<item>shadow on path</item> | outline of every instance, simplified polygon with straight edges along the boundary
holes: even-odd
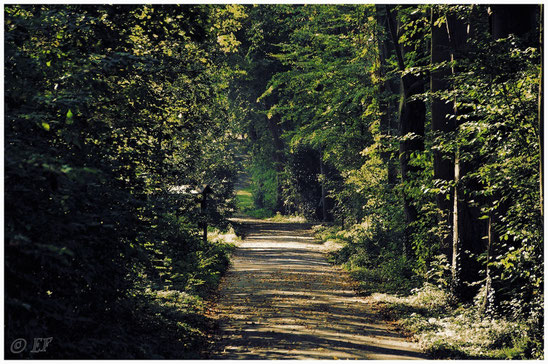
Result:
[[[233,256],[233,265],[221,284],[216,314],[221,321],[220,337],[212,359],[332,359],[336,358],[369,359],[426,359],[415,343],[409,342],[390,324],[381,319],[374,302],[355,295],[354,284],[347,273],[326,262],[321,245],[311,237],[310,224],[294,224],[271,223],[258,220],[248,219],[243,221],[247,226],[247,238],[240,243]]]

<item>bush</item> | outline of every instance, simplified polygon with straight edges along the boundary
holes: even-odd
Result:
[[[411,295],[403,297],[384,294],[376,294],[372,296],[375,300],[386,303],[393,319],[397,319],[404,329],[413,335],[419,342],[422,348],[434,358],[445,359],[522,359],[541,358],[543,354],[539,349],[541,344],[528,334],[528,328],[530,324],[523,320],[515,321],[478,314],[477,308],[472,305],[466,305],[454,306],[453,299],[447,290],[427,283],[420,288],[415,289]]]
[[[350,229],[337,231],[335,227],[317,229],[316,236],[322,240],[335,239],[346,243],[342,248],[329,254],[329,259],[332,263],[343,265],[358,282],[361,294],[370,294],[376,292],[409,293],[411,289],[417,286],[419,282],[412,269],[413,264],[407,257],[402,254],[402,249],[397,249],[401,240],[401,235],[388,231],[381,225],[376,222],[371,224],[367,221],[361,224],[354,225]]]

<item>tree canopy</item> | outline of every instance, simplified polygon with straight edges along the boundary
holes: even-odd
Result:
[[[316,221],[339,225],[346,244],[332,259],[376,274],[388,291],[409,291],[426,283],[448,290],[456,303],[473,304],[482,315],[500,315],[527,322],[527,357],[542,357],[544,264],[543,249],[543,12],[539,5],[287,5],[203,5],[6,5],[4,9],[4,61],[5,331],[6,349],[14,339],[55,336],[50,352],[35,353],[6,351],[7,357],[105,358],[200,357],[205,334],[195,328],[203,298],[212,291],[229,262],[227,245],[201,239],[204,225],[226,230],[236,209],[235,183],[240,169],[249,174],[255,212],[263,216],[294,213]],[[189,191],[206,184],[212,188],[207,209],[200,209],[199,196]],[[242,166],[238,157],[249,154],[250,161]]]

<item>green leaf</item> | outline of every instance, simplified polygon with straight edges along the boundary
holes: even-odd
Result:
[[[71,124],[73,123],[73,114],[71,110],[72,109],[69,109],[66,115],[66,124],[70,125]]]
[[[42,121],[41,125],[44,130],[48,131],[50,130],[50,126],[49,123],[43,122]]]

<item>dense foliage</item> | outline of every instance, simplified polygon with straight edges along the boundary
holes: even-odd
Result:
[[[202,297],[215,285],[228,262],[226,245],[201,240],[204,222],[224,229],[234,206],[237,154],[247,151],[251,191],[238,195],[257,216],[292,214],[334,223],[322,235],[347,244],[332,259],[352,269],[365,291],[407,292],[424,284],[439,287],[444,307],[466,304],[475,314],[520,322],[520,357],[542,357],[544,284],[542,175],[543,121],[541,7],[534,5],[304,5],[185,5],[181,6],[113,5],[10,5],[5,7],[5,198],[6,354],[15,338],[54,337],[50,350],[37,354],[26,351],[13,357],[198,357],[205,341]],[[206,211],[200,210],[199,197],[190,190],[207,183],[212,189]]]
[[[199,332],[192,321],[195,299],[211,288],[228,263],[225,248],[202,241],[199,228],[204,219],[220,225],[231,208],[233,165],[228,143],[231,139],[227,107],[224,54],[230,51],[230,33],[238,24],[224,24],[236,17],[237,8],[188,6],[7,6],[5,10],[5,200],[6,354],[11,357],[10,345],[15,338],[54,337],[46,353],[29,354],[30,347],[19,356],[84,357],[183,357],[196,354]],[[172,192],[208,183],[214,192],[209,195],[211,211],[200,213],[198,196]],[[173,302],[162,303],[161,290],[180,290]]]
[[[539,86],[541,65],[539,32],[542,18],[539,6],[433,5],[410,6],[360,5],[250,6],[240,54],[246,72],[233,87],[237,95],[231,99],[243,108],[242,132],[247,134],[252,157],[253,196],[258,207],[340,224],[344,230],[323,233],[324,237],[344,240],[346,245],[333,260],[349,265],[366,290],[408,291],[426,280],[450,291],[454,304],[475,302],[477,312],[526,322],[529,343],[523,347],[526,356],[540,356],[543,333],[543,233],[539,171],[542,139]]]

